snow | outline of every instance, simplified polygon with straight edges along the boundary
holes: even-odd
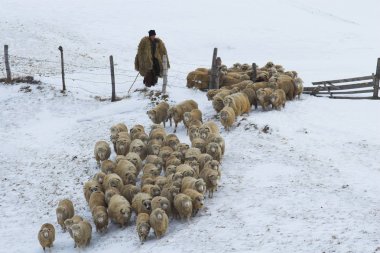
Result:
[[[380,19],[378,11],[380,4],[377,0],[356,1],[298,0],[180,1],[168,0],[120,1],[29,0],[0,0],[0,36],[2,43],[9,45],[13,73],[17,75],[30,74],[43,81],[43,85],[31,85],[32,92],[19,92],[24,85],[0,85],[0,146],[1,181],[0,252],[43,252],[36,237],[40,226],[46,222],[54,223],[57,233],[53,252],[73,252],[73,241],[67,233],[63,233],[56,222],[55,207],[60,199],[69,198],[74,202],[76,213],[92,220],[82,192],[82,184],[98,171],[92,150],[96,141],[109,139],[109,127],[123,121],[130,127],[139,122],[147,127],[151,124],[145,112],[153,105],[139,91],[116,103],[95,100],[95,96],[110,97],[109,55],[114,55],[117,94],[124,97],[137,74],[132,67],[139,39],[152,29],[166,42],[171,64],[168,89],[171,103],[191,98],[196,100],[207,119],[214,119],[215,112],[203,92],[185,88],[186,74],[197,67],[210,66],[213,47],[217,47],[224,63],[230,65],[236,62],[264,64],[270,60],[283,64],[285,68],[297,70],[307,86],[314,81],[369,75],[375,71],[376,59],[379,55],[379,33],[373,32]],[[380,169],[379,101],[334,100],[304,96],[299,100],[289,102],[282,111],[252,111],[248,117],[242,117],[230,132],[221,131],[226,143],[226,153],[223,159],[221,185],[214,198],[206,200],[206,208],[188,224],[171,221],[168,233],[159,241],[151,234],[145,245],[140,245],[133,225],[121,230],[113,224],[104,236],[94,232],[92,243],[84,252],[119,252],[127,250],[138,252],[373,252],[379,251]],[[66,65],[68,94],[61,94],[59,45],[63,45]],[[189,143],[182,123],[177,131],[180,140]],[[142,80],[139,76],[133,89],[142,88]],[[1,59],[0,74],[4,75],[4,65]],[[267,133],[262,130],[269,126]]]

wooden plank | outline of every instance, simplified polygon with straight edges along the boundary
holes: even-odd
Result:
[[[167,56],[165,55],[163,55],[163,79],[162,94],[166,94],[166,90],[168,77],[168,65]]]
[[[380,74],[380,58],[378,58],[377,63],[376,74],[374,80],[374,89],[373,98],[377,99],[379,96],[378,97],[379,90]]]
[[[312,82],[313,85],[318,85],[338,83],[353,82],[357,81],[372,80],[372,76],[362,76],[364,77],[359,77],[344,79],[332,80],[316,82]]]
[[[352,91],[336,92],[331,92],[332,95],[339,94],[354,94],[369,93],[373,93],[374,90],[372,89],[369,89],[365,90],[360,90]],[[318,93],[321,94],[321,93],[322,92]]]
[[[355,100],[366,99],[375,99],[371,96],[367,97],[353,97],[343,96],[340,96],[336,97],[330,97],[328,98],[337,99],[351,99]]]
[[[217,53],[217,48],[214,48],[212,60],[211,72],[211,76],[209,85],[209,89],[215,89],[216,84],[215,86],[217,75],[216,63]]]
[[[330,89],[331,90],[342,90],[355,89],[364,88],[373,87],[374,85],[374,83],[372,82],[363,82],[361,83],[349,84],[345,85],[329,86],[328,85],[326,89],[324,86],[321,86],[320,89],[321,91]],[[307,87],[309,88],[313,88],[315,89],[317,87]]]
[[[11,75],[11,71],[9,62],[8,45],[4,45],[4,56],[6,71],[7,76],[6,81],[6,83],[11,83],[12,81]]]
[[[110,59],[110,63],[111,79],[112,91],[111,102],[115,102],[116,100],[115,83],[114,65],[113,57],[112,55],[108,58]]]

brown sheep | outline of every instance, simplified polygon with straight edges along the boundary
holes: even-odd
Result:
[[[215,122],[211,121],[209,121],[205,123],[199,128],[199,134],[201,139],[207,140],[208,136],[212,133],[214,134],[218,134],[219,136],[219,129]]]
[[[183,193],[190,197],[192,201],[192,216],[195,216],[198,212],[199,210],[203,208],[204,204],[204,195],[195,190],[191,189],[186,189]]]
[[[106,190],[112,187],[113,187],[121,191],[123,185],[123,181],[121,177],[115,173],[110,173],[112,174],[107,174],[105,178],[104,177],[104,181],[103,186],[105,191]]]
[[[235,116],[235,112],[231,107],[225,106],[220,113],[220,119],[221,123],[224,127],[226,131],[229,131],[235,121],[236,115]]]
[[[162,143],[156,140],[153,140],[149,141],[149,142],[147,146],[147,154],[150,155],[159,155],[159,154],[161,147]]]
[[[171,165],[173,165],[177,166],[183,163],[182,162],[180,159],[179,159],[174,155],[170,155],[167,159],[165,164],[165,168]]]
[[[202,112],[198,109],[194,109],[190,112],[185,112],[184,115],[184,119],[183,117],[184,124],[187,130],[190,126],[191,122],[197,120],[201,122],[203,122],[202,117]]]
[[[136,184],[136,179],[138,175],[138,173],[137,169],[133,163],[127,160],[121,160],[117,165],[115,169],[115,173],[121,178],[124,185],[127,184]],[[121,188],[118,189],[121,191]]]
[[[89,206],[91,211],[97,206],[106,206],[105,195],[103,192],[95,192],[91,194],[89,202]]]
[[[149,137],[151,142],[152,141],[157,141],[162,146],[165,139],[167,134],[165,130],[165,129],[158,128],[151,131]]]
[[[135,195],[132,201],[132,207],[136,214],[143,213],[151,214],[151,205],[152,197],[150,194],[144,193],[139,193]]]
[[[209,84],[209,73],[202,70],[198,71],[199,70],[196,70],[191,72],[187,75],[187,86],[188,88],[192,88],[195,87],[195,88],[203,90],[203,89],[207,89]]]
[[[137,138],[141,133],[145,133],[145,129],[144,126],[137,124],[139,125],[134,125],[130,130],[130,136],[131,140],[133,140],[137,139]]]
[[[49,223],[46,223],[41,226],[41,227],[38,234],[38,238],[39,242],[45,252],[45,250],[46,247],[50,248],[53,247],[53,244],[55,240],[55,229],[53,225]]]
[[[177,212],[173,212],[173,214],[175,217],[176,218],[180,217],[181,221],[182,220],[186,219],[189,223],[190,218],[192,214],[193,207],[191,198],[187,195],[182,193],[180,193],[176,195],[174,199],[174,210]]]
[[[154,164],[160,171],[161,173],[161,169],[162,170],[164,166],[163,159],[160,157],[156,155],[148,155],[145,161],[146,163],[147,165],[147,163]]]
[[[209,161],[213,160],[212,156],[206,153],[207,154],[200,154],[197,158],[197,160],[199,164],[199,170],[201,171],[204,167],[205,164]]]
[[[213,196],[214,191],[216,191],[218,186],[218,172],[212,169],[208,169],[204,168],[200,173],[200,177],[204,180],[206,184],[206,188],[209,194],[208,195],[209,198],[212,198]]]
[[[160,152],[158,156],[162,158],[163,162],[165,163],[168,158],[173,151],[174,151],[171,147],[167,146],[163,146],[162,148],[161,146]]]
[[[194,177],[197,178],[199,177],[199,173],[200,171],[199,166],[199,162],[196,160],[192,160],[194,161],[185,161],[185,164],[190,166],[193,170],[195,173]]]
[[[150,174],[154,176],[155,177],[159,176],[161,173],[161,169],[157,168],[154,164],[148,163],[144,165],[143,170],[143,174]]]
[[[273,89],[269,88],[262,88],[257,90],[257,96],[259,104],[262,106],[263,110],[267,110],[267,109],[270,104],[270,97],[273,92]]]
[[[216,160],[220,162],[222,158],[222,152],[221,148],[219,144],[214,142],[210,142],[207,146],[206,149],[206,153],[212,156],[214,160]]]
[[[168,181],[169,186],[170,185],[173,185],[178,188],[180,188],[182,184],[183,174],[178,172],[175,173],[167,177]]]
[[[277,110],[279,110],[282,108],[280,107],[285,107],[286,96],[285,92],[281,89],[278,89],[274,91],[273,92],[270,96],[270,101],[272,105],[272,109],[273,108]]]
[[[184,177],[182,181],[181,191],[183,194],[186,189],[191,189],[195,190],[200,193],[204,195],[206,191],[206,185],[203,179],[201,178],[197,179],[192,177]]]
[[[122,160],[128,160],[126,156],[122,155],[116,155],[115,160],[115,168],[117,164]]]
[[[119,135],[119,137],[116,142],[116,154],[119,155],[124,155],[124,156],[129,152],[130,144],[131,146],[131,141],[130,137],[121,136],[121,132]],[[126,132],[122,132],[125,133],[127,135],[129,134]]]
[[[159,186],[161,190],[163,189],[164,185],[166,185],[168,181],[168,179],[164,176],[159,176],[155,178],[154,184]]]
[[[212,105],[216,112],[218,113],[223,109],[224,105],[223,101],[225,97],[231,94],[231,91],[227,90],[223,90],[218,93],[218,94],[214,96],[212,103]]]
[[[161,124],[162,122],[165,128],[165,124],[168,119],[168,113],[169,105],[167,102],[163,101],[164,102],[161,102],[155,107],[147,112],[148,115],[152,122],[156,124]]]
[[[209,89],[207,92],[206,97],[207,95],[208,101],[209,101],[213,100],[214,96],[220,92],[222,90],[218,89]]]
[[[122,132],[127,132],[128,134],[128,129],[126,125],[124,123],[120,123],[115,125],[110,128],[110,139],[113,144],[115,152],[116,150],[116,142],[118,138],[119,133]]]
[[[169,200],[172,210],[173,212],[174,204],[174,199],[176,195],[180,193],[180,189],[177,187],[173,185],[165,185],[161,192],[161,196],[164,197]]]
[[[150,215],[145,213],[141,213],[137,215],[136,228],[137,233],[139,237],[141,243],[142,245],[147,238],[148,237],[151,226],[149,221]]]
[[[115,187],[112,187],[108,188],[105,192],[105,200],[107,205],[109,205],[110,199],[115,195],[120,195],[120,191],[116,188]]]
[[[134,196],[138,193],[139,193],[139,188],[136,186],[132,184],[128,184],[123,186],[121,191],[120,194],[126,198],[131,204],[132,201]]]
[[[58,206],[56,209],[57,220],[58,224],[62,227],[63,231],[66,231],[66,227],[64,223],[65,220],[73,217],[74,215],[74,209],[72,201],[71,201],[68,199],[64,199],[60,201],[59,200]]]
[[[295,79],[294,77],[294,82],[297,88],[296,93],[297,96],[298,94],[298,99],[300,99],[300,97],[303,92],[304,88],[303,84],[303,80],[301,78],[297,77]]]
[[[107,208],[104,206],[97,206],[93,208],[91,213],[92,213],[93,220],[96,227],[96,231],[101,233],[107,230],[108,225],[109,221],[108,217]]]
[[[197,148],[202,152],[200,153],[205,153],[206,149],[206,141],[204,139],[200,138],[194,138],[191,142],[191,147],[193,148]]]
[[[171,175],[176,173],[176,170],[177,166],[175,165],[170,165],[166,167],[164,173],[166,178],[167,177]]]
[[[277,88],[280,89],[284,90],[287,100],[293,100],[297,93],[297,86],[292,78],[287,75],[281,74],[283,75],[279,75],[277,79],[276,77],[275,83]]]
[[[214,170],[218,172],[218,179],[222,178],[221,177],[220,163],[216,160],[211,160],[213,161],[209,161],[204,165],[204,169],[210,169]]]
[[[145,159],[147,155],[147,151],[146,144],[139,139],[134,139],[136,140],[133,140],[130,146],[129,152],[134,152],[140,155],[141,160],[143,160]]]
[[[111,153],[111,150],[107,142],[105,141],[98,141],[95,145],[94,152],[95,158],[99,166],[100,166],[100,161],[102,161],[106,160],[110,157]]]
[[[90,223],[86,221],[81,221],[77,224],[74,224],[72,227],[73,238],[75,243],[74,248],[79,247],[77,248],[82,248],[87,246],[90,244],[92,232],[92,227]]]
[[[186,152],[190,147],[187,143],[179,143],[177,146],[177,150],[175,151],[178,151],[182,153],[183,156],[183,158]]]
[[[164,141],[164,146],[168,146],[172,148],[174,150],[176,150],[177,145],[180,143],[179,138],[174,134],[171,134],[167,135]]]
[[[123,196],[119,195],[114,195],[110,200],[108,207],[108,214],[110,219],[116,223],[120,225],[120,227],[123,227],[127,225],[131,217],[132,212],[131,211],[131,206],[130,204]]]
[[[219,144],[221,148],[222,152],[222,155],[224,155],[225,151],[225,142],[222,136],[217,134],[213,134],[209,135],[209,136],[207,140],[207,144],[208,143],[214,142]]]
[[[158,185],[146,184],[142,187],[141,191],[142,193],[146,193],[151,195],[153,197],[160,196],[161,192],[161,188]]]
[[[194,109],[198,109],[198,104],[193,100],[186,100],[182,102],[174,106],[173,105],[172,113],[173,113],[172,115],[175,125],[174,131],[175,133],[179,122],[181,122],[183,119],[183,114],[186,112],[190,112]]]
[[[89,201],[90,197],[90,196],[93,192],[97,192],[102,191],[102,189],[104,185],[99,184],[99,182],[95,180],[90,180],[85,183],[83,187],[84,195],[87,203]],[[106,178],[105,176],[104,180]]]
[[[73,236],[71,228],[72,225],[75,224],[80,223],[78,222],[83,221],[83,218],[80,216],[74,215],[72,218],[68,219],[65,220],[64,223],[71,237],[73,238]]]
[[[116,165],[113,161],[109,160],[104,160],[101,164],[101,171],[106,174],[114,173],[114,168],[115,170]]]
[[[254,89],[250,88],[246,88],[241,91],[241,92],[245,94],[248,98],[250,105],[255,107],[256,110],[257,108],[257,98],[256,91]]]
[[[160,208],[164,210],[168,216],[169,218],[171,215],[171,206],[170,201],[166,198],[162,196],[157,196],[153,198],[151,204],[152,206],[152,210],[154,210],[158,208]]]
[[[198,148],[191,148],[187,150],[185,154],[185,161],[190,161],[197,160],[198,156],[202,153],[201,152]]]
[[[197,175],[196,171],[194,171],[192,167],[190,165],[186,164],[182,164],[178,166],[177,169],[176,173],[180,173],[182,175],[182,179],[184,177],[188,177],[188,176],[192,177],[196,177]]]
[[[100,172],[96,173],[93,177],[93,180],[97,181],[102,187],[104,180],[104,179],[106,175],[104,172]]]
[[[188,132],[190,140],[191,141],[195,138],[196,138],[200,137],[199,130],[202,125],[203,124],[199,121],[192,121],[190,127],[188,128]]]
[[[159,239],[165,234],[168,228],[169,222],[169,220],[167,215],[163,209],[159,208],[154,209],[150,215],[149,223],[154,231],[156,238]]]
[[[139,155],[139,154],[133,152],[129,152],[126,156],[126,160],[127,160],[133,164],[137,170],[136,175],[138,175],[142,169],[142,161]]]
[[[224,105],[224,106],[228,106],[232,108],[234,110],[235,114],[236,117],[246,113],[248,114],[250,110],[250,104],[247,95],[244,93],[241,92],[233,94],[225,97],[223,101]]]

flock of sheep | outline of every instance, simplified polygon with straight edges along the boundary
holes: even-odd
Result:
[[[157,239],[161,237],[167,232],[170,218],[189,221],[190,218],[195,216],[204,205],[204,199],[207,192],[210,199],[217,188],[221,173],[220,164],[225,148],[224,140],[219,134],[219,129],[213,121],[203,122],[202,113],[194,100],[187,100],[171,107],[165,102],[161,102],[147,113],[153,124],[148,134],[143,125],[136,125],[129,129],[123,122],[110,127],[110,136],[116,156],[114,160],[109,160],[111,155],[111,148],[107,141],[97,141],[94,150],[94,155],[100,169],[83,187],[85,200],[87,201],[97,232],[106,232],[110,220],[121,227],[129,225],[134,212],[136,216],[136,231],[142,244],[147,238],[152,228]],[[74,213],[74,205],[68,198],[60,201],[56,209],[57,221],[64,231],[68,231],[74,242],[74,247],[83,248],[91,242],[92,224]],[[53,225],[47,223],[42,225],[37,237],[43,249],[52,247],[55,237],[55,230]],[[172,119],[175,124],[174,133],[179,122],[183,121],[191,141],[191,146],[185,143],[181,143],[175,133],[168,134],[162,125],[169,121],[172,126]]]
[[[253,105],[257,109],[259,104],[264,111],[269,109],[270,105],[274,109],[280,110],[284,107],[287,100],[293,100],[297,95],[299,99],[303,91],[303,81],[298,76],[297,71],[285,71],[281,65],[275,65],[269,61],[263,68],[257,68],[257,76],[255,82],[248,80],[241,81],[237,83],[223,86],[221,89],[214,89],[208,90],[207,94],[208,100],[212,100],[212,105],[216,112],[220,114],[220,120],[225,129],[229,130],[239,116],[245,113],[249,114]],[[232,73],[239,73],[247,76],[253,69],[247,64],[235,64],[233,68],[231,69]]]

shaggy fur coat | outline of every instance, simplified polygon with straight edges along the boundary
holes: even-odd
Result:
[[[151,42],[148,36],[147,36],[143,38],[142,38],[138,46],[138,50],[137,54],[135,58],[135,70],[139,72],[141,76],[145,76],[147,72],[153,69],[152,49],[151,46]],[[157,59],[160,67],[160,71],[159,76],[162,77],[163,67],[163,55],[166,55],[168,60],[168,68],[170,68],[170,66],[167,51],[165,45],[161,39],[157,38],[155,38],[156,42],[156,49],[154,57]]]

